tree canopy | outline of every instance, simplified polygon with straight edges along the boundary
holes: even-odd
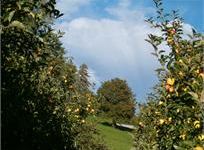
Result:
[[[1,56],[1,62],[2,84],[1,88],[2,100],[2,149],[40,150],[42,149],[57,150],[70,149],[68,150],[81,149],[92,149],[92,147],[100,147],[102,149],[103,145],[94,141],[95,137],[95,131],[91,127],[87,125],[85,121],[87,114],[92,114],[94,109],[92,105],[95,100],[93,94],[82,94],[76,85],[76,83],[81,87],[85,86],[82,81],[78,82],[77,67],[73,64],[71,58],[64,58],[64,49],[59,39],[63,35],[59,32],[56,32],[52,27],[53,21],[62,15],[55,7],[56,1],[54,0],[43,1],[37,0],[5,0],[1,0],[1,38],[2,45]],[[82,144],[88,136],[90,140],[84,145]],[[86,75],[82,79],[88,80]],[[87,135],[85,137],[80,135]]]
[[[101,86],[98,90],[97,93],[100,98],[100,108],[102,112],[106,113],[110,116],[115,120],[129,120],[134,116],[136,99],[131,89],[128,85],[126,81],[118,78],[114,78],[116,79],[111,79],[113,80],[103,82]]]

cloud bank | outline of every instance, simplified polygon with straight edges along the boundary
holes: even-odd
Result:
[[[157,79],[156,75],[154,71],[158,65],[157,61],[151,54],[153,50],[150,44],[145,41],[149,33],[158,33],[155,29],[150,28],[148,24],[144,21],[147,14],[154,12],[155,9],[139,7],[136,9],[130,9],[131,4],[129,0],[121,0],[116,6],[104,8],[111,17],[103,18],[94,18],[81,17],[75,18],[70,21],[64,21],[57,24],[57,28],[65,32],[65,34],[62,41],[66,49],[68,49],[68,54],[74,57],[75,62],[78,64],[86,63],[91,69],[92,74],[92,78],[96,83],[97,88],[100,82],[116,77],[119,77],[127,80],[129,84],[134,91],[139,101],[143,101],[146,93],[149,92],[151,87],[156,83]],[[88,4],[88,2],[84,0],[76,0],[81,3],[74,3],[76,9],[83,5]]]

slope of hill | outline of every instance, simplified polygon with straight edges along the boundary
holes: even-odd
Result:
[[[126,131],[123,131],[115,128],[110,125],[110,120],[107,118],[95,117],[90,119],[97,124],[97,128],[104,140],[107,145],[110,149],[111,150],[130,150],[133,145],[133,139],[130,132]]]

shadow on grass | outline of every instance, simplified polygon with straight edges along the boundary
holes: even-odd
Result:
[[[106,122],[101,122],[102,125],[113,127],[113,124],[109,122],[104,121]]]

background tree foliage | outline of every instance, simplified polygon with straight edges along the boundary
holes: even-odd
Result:
[[[82,64],[79,68],[78,75],[79,75],[79,79],[78,79],[80,84],[78,84],[82,86],[80,87],[82,91],[89,91],[92,85],[91,84],[89,80],[87,79],[89,79],[88,66],[86,64]]]
[[[161,31],[161,35],[154,35],[150,34],[147,40],[154,47],[155,51],[153,54],[157,57],[162,67],[157,70],[160,83],[155,88],[153,94],[149,97],[148,102],[145,106],[141,107],[138,117],[138,127],[135,134],[136,149],[151,149],[180,150],[193,149],[198,150],[203,149],[204,139],[203,127],[204,119],[204,98],[203,81],[204,77],[203,68],[203,55],[204,39],[202,34],[199,34],[192,28],[193,34],[186,37],[184,36],[182,28],[182,18],[179,17],[176,11],[173,11],[172,14],[164,14],[161,0],[155,0],[155,5],[156,3],[158,17],[154,20],[151,18],[147,20],[153,27],[158,29]],[[160,44],[166,44],[171,51],[167,52],[161,48]]]
[[[99,109],[105,114],[111,117],[115,121],[129,122],[132,118],[134,116],[135,108],[135,97],[132,91],[128,85],[126,81],[118,78],[114,78],[116,79],[111,79],[113,80],[103,82],[101,86],[98,90],[97,93],[100,98],[99,103],[100,103],[100,107]]]
[[[79,136],[79,131],[86,126],[86,130],[82,130],[81,134],[88,134],[91,142],[87,142],[87,150],[94,144],[97,148],[97,144],[102,147],[100,142],[95,143],[95,133],[89,131],[90,126],[86,124],[85,120],[87,115],[94,112],[91,104],[95,101],[93,94],[83,94],[76,86],[79,77],[77,73],[78,71],[76,67],[69,58],[64,58],[64,49],[59,39],[63,35],[53,30],[52,25],[54,20],[62,15],[55,7],[55,0],[44,1],[36,0],[5,0],[1,0],[1,40],[2,44],[1,59],[2,87],[1,85],[2,103],[2,149],[34,149],[32,150],[41,149],[59,150],[62,149],[83,149],[80,141],[85,140],[83,136]],[[87,99],[83,104],[81,99]],[[84,86],[81,82],[77,85]],[[87,107],[91,109],[86,110]]]

